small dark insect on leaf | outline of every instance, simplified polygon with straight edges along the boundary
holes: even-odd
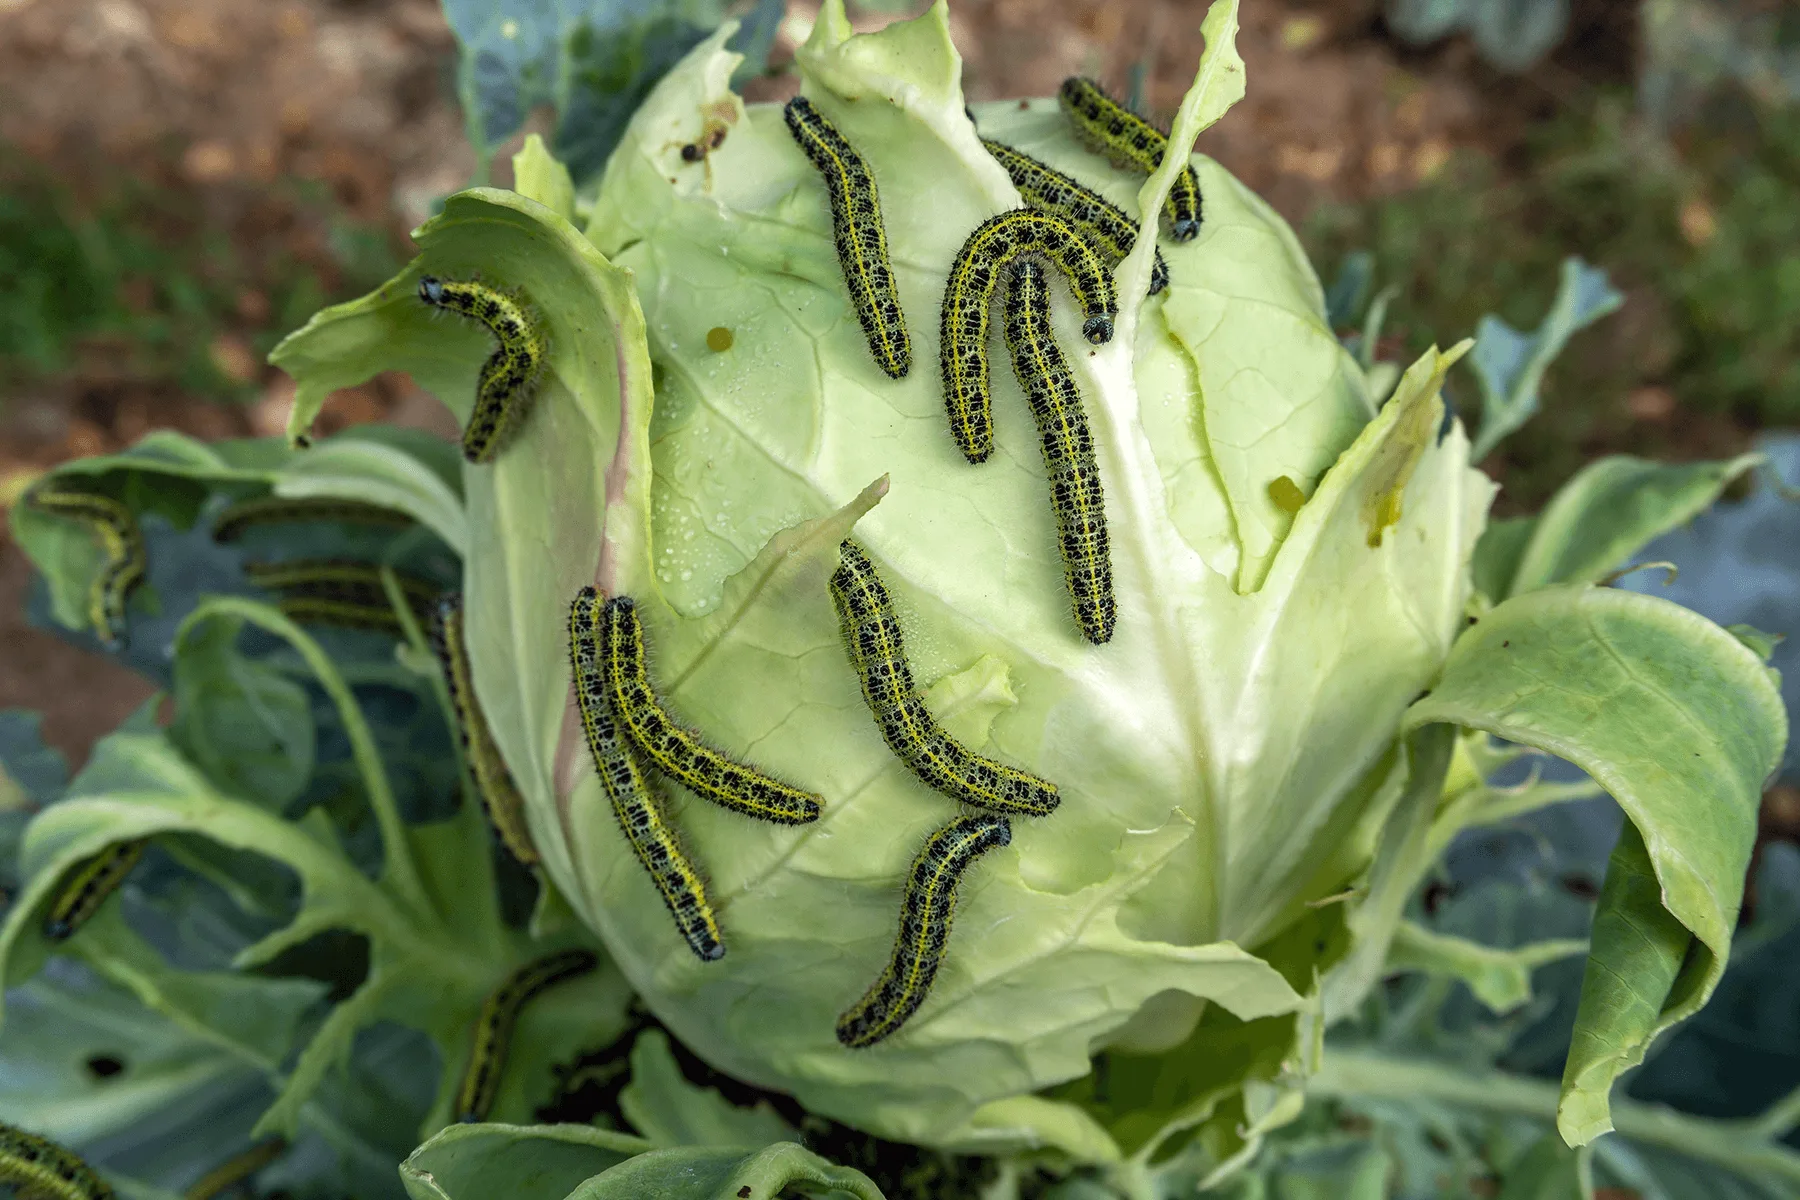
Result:
[[[125,1065],[119,1058],[109,1055],[97,1055],[87,1060],[85,1065],[90,1074],[99,1079],[105,1079],[118,1075],[125,1069]]]
[[[681,147],[680,154],[683,161],[690,163],[700,162],[707,152],[697,143],[688,143]]]
[[[748,1185],[744,1185],[738,1190],[737,1195],[741,1200],[748,1200],[752,1195],[752,1188]]]

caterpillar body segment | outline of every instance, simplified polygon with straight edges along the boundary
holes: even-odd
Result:
[[[227,1160],[201,1178],[184,1193],[184,1200],[212,1200],[243,1183],[286,1151],[288,1144],[284,1138],[277,1136],[261,1142]]]
[[[102,565],[90,584],[86,617],[97,638],[110,649],[123,648],[127,639],[126,605],[130,591],[144,579],[147,569],[147,556],[141,531],[131,510],[117,500],[93,493],[62,489],[52,485],[39,485],[27,493],[27,502],[38,510],[75,520],[85,526],[99,543],[103,557]]]
[[[374,564],[332,559],[299,559],[274,562],[250,562],[243,565],[247,578],[259,587],[280,594],[279,609],[295,622],[342,626],[400,634],[403,628],[383,585],[381,568]],[[427,581],[398,572],[395,576],[414,616],[422,626],[431,625],[440,589]]]
[[[146,837],[116,843],[78,864],[65,879],[54,896],[43,925],[43,936],[52,943],[67,940],[93,916],[139,862],[148,843]]]
[[[0,1122],[0,1183],[12,1184],[20,1197],[30,1200],[114,1200],[114,1190],[79,1156],[50,1140]]]
[[[869,558],[853,540],[840,546],[841,564],[828,581],[850,659],[858,674],[866,702],[890,749],[922,783],[953,799],[997,812],[1031,816],[1046,815],[1057,807],[1061,798],[1055,785],[1032,774],[981,756],[967,749],[939,725],[916,688],[890,596]]]
[[[465,641],[462,596],[454,593],[439,597],[431,637],[445,679],[464,756],[493,829],[510,854],[524,866],[535,866],[540,860],[524,817],[524,800],[492,734],[476,694]]]
[[[1138,227],[1124,212],[1105,198],[1069,176],[1004,143],[984,138],[982,144],[1005,170],[1029,206],[1061,217],[1077,227],[1113,269],[1127,256],[1135,243]],[[1166,289],[1169,279],[1167,264],[1159,250],[1155,254],[1148,294],[1155,295]]]
[[[623,833],[669,909],[678,930],[695,955],[703,961],[715,961],[725,954],[725,945],[703,881],[661,811],[613,713],[600,646],[603,606],[594,587],[582,588],[571,607],[569,632],[575,697],[593,765]]]
[[[233,504],[220,513],[213,526],[213,539],[220,542],[236,541],[248,529],[270,524],[295,523],[337,523],[402,528],[414,523],[410,516],[392,509],[357,501],[325,496],[289,497],[270,495],[246,500]]]
[[[931,834],[910,869],[902,900],[900,926],[889,964],[866,994],[839,1018],[835,1031],[840,1042],[850,1048],[868,1047],[893,1034],[915,1013],[928,994],[947,947],[960,877],[978,857],[993,849],[1011,844],[1011,829],[1007,818],[992,814],[961,816]]]
[[[1097,645],[1110,641],[1117,619],[1102,485],[1091,433],[1078,385],[1050,327],[1048,282],[1038,265],[1027,260],[1014,266],[1004,308],[1004,328],[1015,371],[1037,425],[1050,488],[1066,582],[1075,620],[1085,640]]]
[[[548,353],[548,339],[525,305],[506,293],[477,282],[446,280],[426,275],[419,280],[418,296],[425,304],[478,321],[494,335],[498,346],[480,370],[474,407],[463,434],[462,445],[465,458],[472,463],[490,463],[521,424],[533,400]]]
[[[1110,97],[1094,80],[1070,76],[1059,89],[1059,103],[1083,141],[1118,165],[1134,169],[1148,175],[1159,167],[1168,148],[1168,135]],[[1188,163],[1177,176],[1163,207],[1169,223],[1169,236],[1178,242],[1189,242],[1199,233],[1202,216],[1202,199],[1195,169]]]
[[[550,955],[520,968],[486,999],[476,1023],[469,1062],[461,1079],[455,1103],[454,1120],[465,1123],[485,1121],[498,1094],[510,1046],[511,1035],[523,1004],[555,984],[590,972],[598,966],[598,957],[587,949],[573,949]]]

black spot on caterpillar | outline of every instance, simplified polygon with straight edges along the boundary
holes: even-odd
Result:
[[[877,187],[865,160],[840,133],[805,97],[795,97],[783,111],[792,137],[824,178],[831,206],[836,250],[851,298],[876,363],[890,378],[904,378],[911,366],[910,341],[890,262]]]
[[[1092,439],[1078,386],[1050,326],[1048,285],[1042,270],[1036,264],[1025,260],[1014,267],[1004,309],[1005,334],[1017,376],[1037,425],[1051,492],[1067,586],[1077,624],[1086,640],[1096,645],[1106,643],[1113,634],[1116,618],[1102,486]]]
[[[475,404],[462,438],[464,457],[472,463],[490,462],[521,422],[534,396],[548,350],[547,339],[525,305],[504,293],[477,282],[449,281],[426,275],[420,279],[418,294],[423,303],[479,321],[493,334],[499,345],[480,370]]]
[[[953,437],[970,463],[984,462],[992,448],[992,408],[987,355],[990,310],[993,294],[1010,264],[1024,254],[1041,254],[1060,267],[1085,311],[1084,335],[1094,345],[1111,340],[1117,305],[1112,276],[1099,256],[1067,220],[1031,209],[1018,209],[987,219],[969,236],[949,271],[941,319],[941,364],[947,412]]]
[[[277,1159],[288,1147],[287,1140],[278,1136],[263,1141],[234,1156],[207,1173],[184,1193],[184,1200],[211,1200],[242,1183]]]
[[[1112,268],[1126,257],[1135,243],[1137,227],[1122,210],[1077,180],[1003,143],[983,138],[982,144],[1005,170],[1029,206],[1059,216],[1076,227]],[[1169,279],[1166,262],[1157,250],[1148,289],[1151,296],[1166,289]]]
[[[1066,79],[1059,90],[1059,102],[1082,140],[1120,166],[1133,168],[1147,175],[1159,167],[1168,148],[1168,136],[1106,94],[1094,81],[1079,76]],[[1189,163],[1176,178],[1164,206],[1171,238],[1179,242],[1191,241],[1200,231],[1202,200],[1196,173]]]
[[[395,510],[361,502],[333,497],[286,497],[270,495],[241,501],[230,506],[219,515],[213,526],[213,539],[220,542],[234,541],[248,529],[266,524],[324,522],[403,528],[413,523],[411,517]]]
[[[105,559],[89,587],[87,619],[99,640],[109,648],[122,648],[127,640],[126,603],[130,590],[143,580],[148,563],[142,534],[130,509],[114,499],[92,493],[64,489],[53,484],[41,484],[28,491],[25,501],[35,509],[81,522],[99,543]]]
[[[862,999],[840,1017],[835,1030],[839,1041],[849,1048],[869,1047],[894,1033],[917,1011],[930,990],[947,945],[956,902],[956,888],[961,875],[982,853],[1010,844],[1011,832],[1007,819],[997,815],[963,815],[931,834],[911,867],[902,900],[900,925],[890,962]]]
[[[997,811],[1027,815],[1044,815],[1055,809],[1061,800],[1055,785],[1023,771],[972,753],[939,726],[915,688],[892,600],[869,558],[856,543],[847,539],[840,548],[841,564],[828,581],[850,659],[860,678],[864,697],[891,751],[926,785],[955,800]]]
[[[259,587],[280,594],[279,609],[293,621],[367,629],[398,634],[403,630],[382,583],[381,568],[373,564],[325,559],[302,559],[268,563],[250,562],[243,565],[247,578]],[[440,588],[413,576],[397,573],[397,580],[417,621],[423,626],[430,625]]]
[[[610,701],[600,650],[602,604],[594,587],[582,588],[571,607],[569,634],[575,696],[593,765],[624,834],[672,914],[678,930],[698,958],[709,962],[723,957],[726,949],[700,874],[688,858],[651,793],[634,753],[621,735]]]
[[[574,949],[553,954],[519,969],[485,1000],[476,1023],[470,1059],[459,1086],[455,1106],[455,1121],[469,1123],[485,1120],[497,1096],[509,1048],[511,1035],[522,1005],[557,982],[588,973],[598,965],[596,954],[586,949]]]
[[[43,926],[43,936],[52,943],[66,940],[91,918],[137,864],[146,848],[148,839],[138,838],[113,844],[75,867],[54,896]]]
[[[49,1140],[6,1124],[0,1124],[0,1181],[13,1185],[21,1196],[36,1200],[113,1200],[115,1193],[103,1179],[77,1155]]]
[[[608,686],[608,699],[624,733],[638,752],[667,777],[720,806],[743,815],[784,824],[802,824],[817,820],[823,798],[772,778],[709,747],[671,717],[650,683],[644,633],[632,598],[617,595],[606,602],[601,618],[601,655]]]
[[[493,829],[512,856],[523,865],[532,866],[540,861],[524,818],[524,801],[491,733],[475,691],[465,642],[462,597],[452,592],[439,598],[432,630],[434,647],[443,671],[464,756]]]

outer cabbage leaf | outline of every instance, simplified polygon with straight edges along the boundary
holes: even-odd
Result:
[[[412,1200],[481,1200],[502,1195],[514,1200],[562,1200],[586,1180],[650,1148],[648,1143],[626,1134],[579,1125],[515,1126],[500,1124],[460,1124],[447,1127],[417,1148],[400,1167],[401,1177]]]
[[[729,1200],[749,1196],[809,1195],[860,1200],[884,1200],[881,1191],[862,1173],[826,1162],[797,1144],[786,1141],[749,1152],[739,1149],[699,1147],[654,1150],[625,1161],[591,1180],[570,1194],[568,1200],[610,1200],[614,1197],[632,1197],[647,1200]]]

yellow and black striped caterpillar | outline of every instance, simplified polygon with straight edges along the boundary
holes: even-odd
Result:
[[[12,1185],[21,1197],[31,1200],[113,1200],[114,1190],[76,1154],[40,1136],[0,1123],[0,1182]]]
[[[957,883],[965,870],[982,854],[1011,843],[1009,820],[996,814],[962,815],[931,834],[911,867],[902,900],[900,926],[889,964],[861,1000],[840,1017],[835,1030],[839,1041],[850,1048],[868,1047],[895,1033],[916,1011],[927,996],[946,949],[955,908]]]
[[[276,1136],[262,1141],[227,1160],[202,1177],[184,1193],[184,1200],[212,1200],[243,1183],[281,1156],[289,1146],[283,1137]]]
[[[1027,254],[1043,255],[1061,269],[1084,308],[1084,336],[1095,345],[1111,340],[1117,303],[1112,277],[1104,262],[1075,227],[1059,217],[1028,208],[1005,212],[983,222],[967,239],[949,271],[941,320],[941,365],[948,418],[957,444],[971,464],[984,461],[992,450],[992,408],[987,354],[991,301],[1002,276],[1016,259]]]
[[[61,885],[53,898],[43,926],[43,937],[52,942],[65,941],[93,916],[139,862],[149,839],[139,838],[113,844],[77,865]]]
[[[743,815],[784,824],[802,824],[817,820],[823,798],[772,778],[709,747],[669,715],[650,683],[644,634],[633,599],[617,595],[606,602],[601,617],[601,655],[608,685],[608,699],[625,735],[640,754],[666,776],[720,806]]]
[[[1059,90],[1059,102],[1083,141],[1115,163],[1150,175],[1160,165],[1168,148],[1167,135],[1113,99],[1091,79],[1072,77],[1066,79]],[[1186,242],[1198,235],[1201,223],[1202,201],[1196,172],[1189,163],[1177,176],[1163,208],[1169,222],[1169,234],[1176,242]]]
[[[599,963],[594,952],[584,949],[571,949],[554,954],[521,967],[485,1000],[475,1027],[469,1062],[461,1079],[455,1103],[455,1121],[467,1123],[485,1121],[499,1092],[512,1032],[522,1005],[556,983],[591,972]]]
[[[725,946],[701,876],[684,851],[677,836],[664,817],[631,748],[621,734],[611,704],[599,645],[603,605],[594,587],[584,587],[571,606],[569,632],[574,691],[593,765],[624,835],[662,897],[684,939],[698,958],[712,962],[724,956]]]
[[[465,643],[462,596],[454,592],[439,598],[432,630],[433,643],[446,683],[465,760],[495,832],[512,856],[524,866],[535,866],[540,860],[524,818],[524,801],[492,735],[476,694]]]
[[[404,527],[413,523],[408,515],[392,509],[357,501],[325,496],[291,497],[268,495],[238,502],[225,509],[214,522],[213,539],[220,542],[234,541],[248,529],[266,524],[324,522],[395,527]]]
[[[916,690],[890,595],[868,557],[854,541],[846,540],[840,548],[841,564],[828,581],[851,662],[859,674],[864,697],[889,748],[926,785],[955,800],[996,811],[1035,816],[1052,812],[1061,801],[1055,785],[1031,774],[973,753],[940,727]]]
[[[330,559],[301,559],[276,562],[251,562],[243,565],[248,580],[260,587],[280,594],[279,609],[293,621],[401,633],[403,628],[383,586],[381,568],[373,564]],[[396,572],[396,578],[416,620],[423,626],[431,622],[440,588],[416,577]]]
[[[982,144],[1005,170],[1029,206],[1061,217],[1076,227],[1113,268],[1126,257],[1135,243],[1138,226],[1119,208],[1077,180],[1004,143],[984,138]],[[1148,291],[1153,296],[1166,289],[1169,281],[1168,267],[1160,251],[1156,251]]]
[[[124,646],[127,635],[126,607],[129,591],[145,578],[147,559],[142,535],[132,511],[117,500],[97,494],[60,488],[52,484],[39,484],[26,495],[27,503],[36,509],[80,522],[95,536],[105,559],[90,585],[87,609],[88,622],[101,642],[111,649]]]
[[[493,334],[499,345],[480,370],[475,403],[462,437],[463,456],[472,463],[490,462],[524,419],[535,394],[548,352],[548,342],[539,324],[522,303],[503,292],[476,282],[445,280],[426,275],[419,280],[418,296],[425,304],[479,321]]]
[[[878,190],[866,162],[834,126],[803,95],[790,100],[783,110],[787,125],[797,145],[823,176],[830,202],[836,250],[857,315],[877,365],[891,378],[904,378],[911,366],[910,341],[888,252]]]
[[[1106,643],[1113,634],[1116,617],[1102,485],[1091,434],[1076,381],[1050,327],[1048,284],[1038,264],[1025,260],[1014,267],[1004,307],[1004,330],[1016,373],[1038,427],[1073,614],[1084,638],[1095,645]]]

